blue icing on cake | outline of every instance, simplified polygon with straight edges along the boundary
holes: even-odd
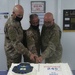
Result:
[[[20,74],[26,74],[32,71],[33,69],[33,67],[28,63],[20,63],[19,65],[15,66],[14,67],[12,70],[14,72]]]

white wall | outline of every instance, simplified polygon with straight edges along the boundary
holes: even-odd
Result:
[[[23,29],[27,29],[29,26],[29,16],[31,13],[31,2],[32,0],[24,0],[20,0],[20,4],[23,6],[25,14],[24,12],[24,16],[22,21],[22,25]],[[56,21],[56,0],[45,0],[44,1],[46,1],[46,11],[49,12],[49,11],[53,13],[55,21]],[[32,1],[38,1],[38,0],[34,0]],[[42,1],[43,1],[43,0],[40,0],[39,1]]]
[[[62,32],[62,40],[63,50],[63,54],[62,61],[64,62],[68,62],[71,68],[75,70],[75,32],[63,32],[63,31],[62,29],[63,34]],[[75,9],[75,0],[61,0],[61,15],[60,18],[62,27],[63,25],[63,10],[66,9]]]
[[[4,47],[4,38],[5,40],[3,32],[0,32],[0,70],[6,70],[7,68],[6,64],[7,66],[7,64],[5,52]],[[1,0],[0,3],[0,13],[7,12],[9,12],[11,14],[12,13],[12,9],[14,5],[19,1],[15,0],[17,1],[13,0],[15,1],[9,0],[10,1],[6,0]]]
[[[72,1],[68,0],[70,1],[66,0],[45,0],[44,1],[46,1],[46,12],[52,12],[54,16],[55,21],[60,27],[62,31],[62,38],[61,42],[62,40],[63,49],[63,53],[62,62],[68,62],[72,70],[75,70],[75,65],[74,64],[75,62],[74,57],[75,49],[74,51],[75,47],[74,45],[75,45],[74,39],[75,37],[75,33],[73,32],[63,32],[62,28],[63,30],[63,9],[74,9],[75,7],[75,3],[74,5],[75,1],[75,0],[70,0]],[[22,25],[23,29],[27,29],[29,26],[29,16],[31,13],[31,4],[30,4],[32,0],[23,0],[19,0],[21,2],[19,2],[24,8],[25,14],[24,12],[24,17],[22,21]],[[6,70],[7,69],[6,64],[6,58],[4,48],[4,34],[0,34],[0,70]],[[7,1],[9,0],[2,0],[0,3],[0,12],[2,12],[6,11],[10,13],[11,14],[12,13],[12,9],[14,6],[14,5],[18,3],[18,0],[14,0],[15,1],[11,0]],[[32,1],[38,1],[38,0],[34,0]],[[42,1],[43,1],[43,0],[40,0],[39,1]],[[41,25],[40,28],[41,30]],[[68,1],[68,5],[67,3]]]
[[[4,34],[0,33],[0,70],[6,70],[6,58],[4,48]],[[4,0],[1,0],[0,3],[0,13],[3,12],[8,12],[8,1],[6,0],[2,1]]]

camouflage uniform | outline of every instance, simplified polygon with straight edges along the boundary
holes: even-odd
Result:
[[[21,26],[21,23],[13,19],[13,17],[11,16],[6,23],[5,26],[4,30],[5,34],[5,44],[4,45],[7,58],[7,61],[8,69],[11,65],[11,63],[17,63],[21,62],[21,54],[27,54],[25,55],[30,56],[30,53],[27,49],[27,47],[26,49],[22,43],[23,37],[23,30]]]
[[[26,31],[26,36],[27,46],[28,50],[29,50],[33,53],[38,54],[39,57],[40,53],[40,34],[39,29],[36,30],[31,27]],[[25,57],[26,61],[27,62],[34,62],[30,60],[29,59],[29,58],[25,56],[26,58]]]
[[[41,49],[43,53],[41,55],[44,60],[45,58],[45,62],[48,63],[56,63],[61,62],[62,52],[62,47],[60,42],[61,36],[61,31],[59,27],[59,26],[54,23],[55,24],[50,27],[47,27],[43,26],[41,34],[41,42],[42,44]]]

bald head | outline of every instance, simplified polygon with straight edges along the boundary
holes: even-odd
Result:
[[[45,14],[44,17],[44,22],[45,26],[52,26],[54,22],[53,15],[53,14],[49,12]]]
[[[19,18],[23,18],[24,10],[22,6],[18,4],[19,5],[15,5],[13,9],[13,14],[14,18],[18,17]]]
[[[53,19],[53,14],[49,12],[45,14],[44,19],[46,21],[52,21]]]
[[[14,13],[23,15],[24,11],[22,6],[20,5],[15,5],[13,9],[13,11]]]

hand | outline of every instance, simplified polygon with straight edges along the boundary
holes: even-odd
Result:
[[[43,60],[41,56],[37,58],[36,59],[36,63],[41,63]]]
[[[30,60],[35,61],[37,60],[35,59],[39,57],[35,54],[32,54],[31,52],[30,59]]]

